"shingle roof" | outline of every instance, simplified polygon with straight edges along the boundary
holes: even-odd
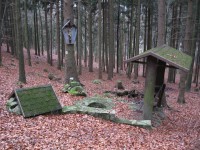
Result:
[[[152,56],[158,59],[167,63],[171,66],[173,66],[181,70],[185,71],[189,71],[192,60],[192,57],[176,49],[166,45],[163,45],[160,47],[153,48],[142,53],[136,56],[129,59],[125,60],[125,62],[133,62],[145,57]]]
[[[54,112],[62,109],[60,104],[51,85],[46,85],[48,86],[42,86],[38,87],[28,88],[18,89],[14,91],[16,97],[19,105],[21,109],[22,113],[24,117],[30,117],[34,116],[51,112]]]

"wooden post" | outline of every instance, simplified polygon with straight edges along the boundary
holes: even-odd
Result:
[[[145,83],[144,100],[143,116],[144,120],[151,120],[152,118],[153,105],[154,99],[154,93],[156,77],[157,63],[157,59],[151,56],[148,56],[147,59],[147,71]]]

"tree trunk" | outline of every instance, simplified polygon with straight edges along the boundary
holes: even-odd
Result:
[[[109,58],[108,73],[108,80],[111,80],[113,78],[113,74],[114,60],[114,55],[113,57],[114,51],[114,12],[113,14],[114,8],[114,0],[109,0],[109,20],[110,18],[109,27]]]
[[[3,19],[1,11],[2,13],[2,1],[0,1],[0,66],[2,66],[2,56],[1,51],[2,39],[1,41],[2,37],[2,25]]]
[[[191,35],[192,19],[192,14],[193,4],[193,0],[188,0],[188,6],[187,19],[186,23],[185,36],[183,45],[184,49],[184,53],[189,54],[190,54],[190,51],[189,51],[191,47]],[[185,83],[187,78],[187,73],[182,71],[180,77],[180,81],[179,94],[177,102],[180,103],[185,103],[185,85],[186,87]]]
[[[119,38],[120,32],[120,0],[119,0],[118,4],[119,2],[118,7],[118,15],[117,19],[118,17],[117,22],[117,73],[119,73],[119,64],[120,58],[119,60],[120,56],[118,55],[120,55],[119,51],[121,50],[119,50],[120,46],[120,42],[119,44],[120,40],[120,36]]]
[[[56,12],[57,16],[56,17],[56,21],[57,35],[57,48],[58,56],[57,65],[57,69],[61,70],[61,61],[60,56],[61,58],[60,51],[60,23],[59,19],[60,15],[59,10],[59,0],[56,0]]]
[[[53,11],[53,1],[50,1],[50,65],[53,66],[53,33],[52,20],[53,22],[52,17],[53,13],[52,15]]]
[[[151,8],[152,10],[151,5],[151,0],[148,0],[148,27],[147,42],[147,50],[151,49],[152,47],[152,22],[151,24],[152,20],[151,22],[152,18],[152,12]]]
[[[64,36],[62,33],[61,38],[61,47],[62,51],[61,56],[61,66],[63,66],[63,61],[65,54],[65,45],[64,40]],[[63,11],[63,0],[61,0],[61,26],[65,25],[64,24],[64,20]]]
[[[25,12],[25,43],[27,51],[28,57],[28,65],[31,66],[31,60],[30,47],[29,42],[28,27],[28,23],[27,8],[27,0],[25,0],[24,6]]]
[[[158,3],[158,39],[157,46],[162,46],[165,42],[165,10],[166,12],[165,7],[165,0],[159,0]],[[164,83],[165,67],[163,67],[167,64],[166,63],[160,60],[159,59],[158,63],[156,79],[156,87],[155,91],[157,92],[157,88],[158,90],[162,85]]]
[[[82,26],[81,22],[82,18],[81,15],[82,17],[81,10],[81,2],[82,4],[81,0],[78,0],[78,55],[79,53],[78,57],[79,55],[78,61],[79,59],[78,63],[79,61],[78,67],[79,65],[78,74],[81,75],[82,73]]]
[[[75,57],[74,52],[74,45],[72,44],[66,44],[65,61],[65,81],[63,82],[68,83],[69,83],[71,77],[73,77],[75,81],[76,81],[80,82],[79,81],[76,65]],[[66,23],[69,19],[70,20],[72,24],[74,19],[73,14],[73,0],[64,0],[64,20]]]
[[[98,18],[99,16],[98,21],[98,45],[99,59],[99,65],[98,78],[101,79],[102,79],[102,49],[101,42],[102,44],[101,40],[102,42],[101,37],[101,30],[102,32],[101,25],[102,20],[101,9],[101,0],[98,0],[98,7],[99,13]]]
[[[85,8],[85,19],[84,17],[85,21],[85,46],[84,51],[85,49],[84,54],[84,62],[86,68],[87,66],[87,56],[88,58],[87,53],[87,12]]]
[[[16,31],[17,39],[17,47],[19,54],[19,81],[23,83],[26,83],[25,69],[24,60],[23,48],[21,44],[22,43],[21,38],[22,31],[21,24],[20,8],[19,2],[20,4],[19,0],[17,0],[15,1],[16,13],[15,11],[16,19],[16,29],[17,33]]]
[[[137,6],[138,4],[137,9],[137,17],[136,32],[136,46],[135,55],[139,55],[139,51],[140,37],[140,0],[138,0],[138,3]],[[134,79],[135,81],[138,77],[138,65],[136,62],[134,65]]]
[[[195,56],[196,48],[196,43],[198,36],[198,34],[200,30],[199,25],[200,27],[199,23],[200,25],[200,18],[199,20],[200,14],[200,1],[196,1],[197,3],[197,5],[196,5],[198,9],[197,8],[196,14],[196,18],[194,24],[193,32],[193,36],[192,36],[193,38],[191,47],[191,51],[192,61],[189,72],[188,71],[188,75],[186,85],[186,91],[190,91],[191,89],[192,80],[193,70]],[[195,18],[195,15],[194,16]]]
[[[43,24],[40,8],[39,10],[40,24],[41,40],[41,47],[42,55],[44,55],[44,46],[43,33]]]
[[[47,13],[47,2],[44,7],[46,8],[44,8],[45,10],[45,22],[46,36],[46,44],[47,58],[47,63],[51,64],[50,63],[50,59],[49,46],[49,35],[48,26]]]
[[[131,14],[130,23],[131,21],[130,26],[130,34],[129,32],[130,36],[129,47],[128,58],[130,58],[134,56],[133,45],[134,41],[133,43],[133,33],[134,35],[133,30],[133,21],[134,17],[133,19],[134,9],[134,5],[132,0]],[[133,66],[133,63],[128,63],[127,66],[128,64],[128,69],[127,76],[130,80],[131,77],[132,70]]]
[[[144,26],[144,47],[143,51],[145,52],[147,47],[147,23],[148,13],[148,9],[146,5],[145,8],[145,19],[144,23],[145,21]],[[143,77],[145,77],[146,70],[146,66],[144,63],[143,65]],[[145,62],[146,61],[145,57],[143,61]]]
[[[89,61],[88,65],[89,69],[89,72],[93,72],[93,54],[92,39],[92,9],[91,11],[92,7],[91,9],[92,6],[90,6],[89,11],[88,17],[88,21],[89,35]]]
[[[177,14],[178,16],[177,9],[177,5],[176,3],[171,7],[173,7],[172,10],[172,18],[171,33],[170,42],[170,46],[175,48],[176,37],[177,35],[176,36],[177,32],[176,33],[177,29]],[[174,68],[169,68],[168,77],[168,82],[171,83],[175,83],[175,77],[176,69]]]

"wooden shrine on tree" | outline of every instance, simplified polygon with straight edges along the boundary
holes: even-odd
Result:
[[[154,96],[156,79],[159,78],[159,72],[157,72],[157,67],[171,67],[179,69],[183,71],[188,72],[189,71],[192,60],[191,56],[188,55],[174,48],[170,47],[166,45],[162,45],[162,46],[150,49],[136,56],[126,60],[124,61],[127,63],[133,62],[138,63],[146,63],[142,61],[139,60],[144,60],[145,57],[147,61],[147,63],[146,61],[147,67],[145,84],[144,97],[143,117],[143,118],[147,120],[151,120],[152,116],[153,106],[154,100]],[[160,77],[163,79],[160,79],[164,81],[164,77]],[[159,66],[162,65],[164,66]]]

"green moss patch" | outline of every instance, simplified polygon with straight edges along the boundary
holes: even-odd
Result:
[[[30,117],[38,115],[47,113],[52,112],[58,111],[62,109],[60,104],[51,85],[47,85],[49,86],[43,86],[31,88],[18,89],[13,92],[15,92],[15,96],[19,105],[21,110],[24,117]]]

